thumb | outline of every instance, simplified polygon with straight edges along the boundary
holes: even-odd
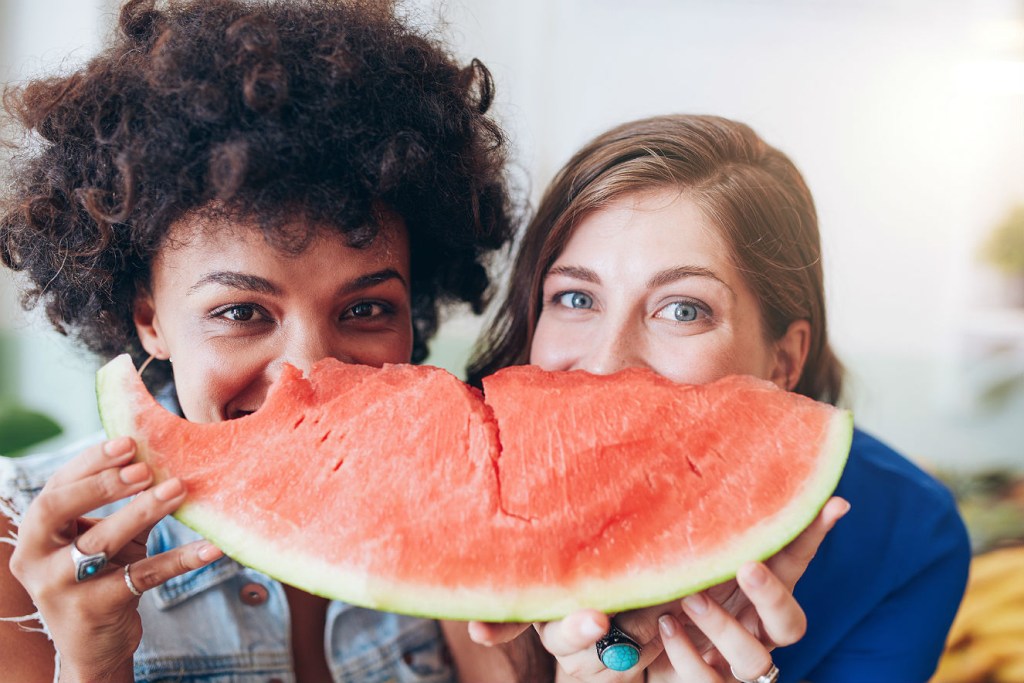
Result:
[[[515,639],[529,627],[529,623],[495,623],[475,621],[468,623],[468,632],[471,639],[478,644],[488,646],[509,642]]]
[[[603,613],[595,610],[580,610],[558,621],[537,624],[537,628],[546,649],[557,657],[567,656],[585,650],[593,648],[595,644],[610,628],[610,618]]]

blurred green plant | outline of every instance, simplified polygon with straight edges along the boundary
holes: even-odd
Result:
[[[1024,275],[1024,204],[1013,207],[1003,221],[996,225],[982,247],[981,255],[984,260],[1005,274],[1010,275]]]
[[[0,454],[9,457],[16,457],[25,453],[28,448],[45,440],[59,435],[62,431],[61,426],[47,415],[8,400],[0,400]]]
[[[955,497],[968,530],[974,552],[981,553],[995,548],[1024,542],[1024,467],[973,471],[935,470],[934,474],[948,486]]]
[[[993,228],[987,239],[981,246],[980,255],[987,263],[1007,277],[1006,284],[1010,289],[1008,303],[1015,307],[1024,306],[1024,203],[1012,206],[1004,219]],[[1024,388],[1024,364],[1017,348],[1000,348],[991,351],[986,359],[989,364],[998,363],[1001,371],[982,389],[979,399],[981,404],[989,408],[1002,408],[1012,401]]]
[[[25,406],[17,398],[14,368],[17,356],[17,343],[13,336],[0,330],[0,455],[11,457],[22,455],[32,446],[62,433],[62,427],[49,416]]]

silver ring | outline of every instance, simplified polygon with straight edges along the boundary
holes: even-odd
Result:
[[[741,678],[736,674],[735,670],[730,667],[730,670],[734,678],[741,683],[777,683],[780,675],[779,668],[772,662],[767,672],[753,679],[745,679]]]
[[[75,578],[76,582],[81,582],[97,576],[104,569],[108,562],[108,555],[104,552],[100,552],[92,554],[84,554],[77,546],[77,540],[70,545],[71,552],[71,556],[75,569]]]
[[[638,643],[612,623],[608,631],[596,644],[597,655],[601,662],[606,668],[616,671],[627,671],[639,662],[641,647]]]
[[[131,578],[130,573],[130,563],[125,565],[123,574],[125,583],[128,589],[134,596],[139,597],[143,596],[143,592],[138,590]]]

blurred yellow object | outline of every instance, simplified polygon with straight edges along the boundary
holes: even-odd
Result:
[[[973,559],[967,589],[964,600],[951,628],[946,648],[931,683],[1024,683],[1024,545],[993,550],[979,555]]]

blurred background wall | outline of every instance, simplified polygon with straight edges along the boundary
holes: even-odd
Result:
[[[824,239],[831,332],[850,373],[847,398],[860,423],[915,458],[949,468],[971,469],[1010,464],[1024,467],[1024,273],[1004,274],[980,255],[989,235],[1024,199],[1024,0],[502,0],[414,0],[407,8],[449,39],[463,58],[480,57],[493,72],[498,88],[497,111],[509,131],[515,153],[515,175],[525,196],[535,200],[551,176],[576,148],[601,130],[626,119],[666,112],[714,113],[743,120],[795,160],[816,196]],[[17,342],[1,380],[15,383],[22,400],[55,416],[67,428],[64,440],[96,428],[91,381],[95,363],[78,355],[34,318],[18,311],[8,274],[0,276],[0,329]],[[7,80],[67,68],[90,56],[113,23],[116,3],[105,0],[0,0],[0,76]],[[460,318],[449,322],[435,346],[434,362],[459,371],[479,322]]]

